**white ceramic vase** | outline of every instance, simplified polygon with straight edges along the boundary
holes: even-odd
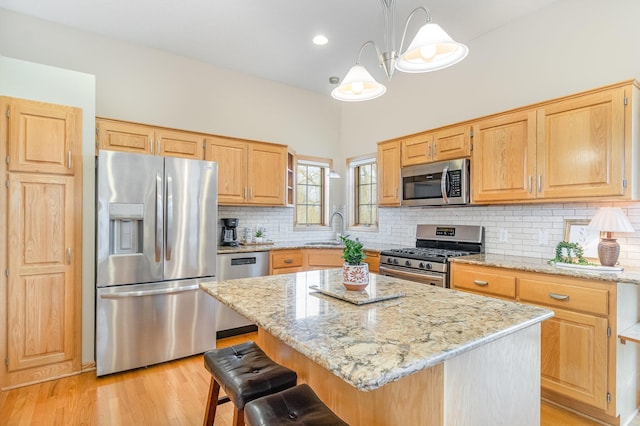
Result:
[[[369,282],[369,271],[367,263],[362,263],[358,265],[351,265],[347,263],[343,263],[343,284],[347,290],[357,291],[362,290],[368,286]]]

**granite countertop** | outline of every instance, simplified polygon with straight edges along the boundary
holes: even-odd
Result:
[[[327,270],[205,283],[201,284],[201,288],[220,301],[248,318],[274,336],[360,390],[372,390],[413,373],[440,363],[448,359],[551,317],[551,311],[537,307],[445,289],[378,275],[371,273],[370,288],[391,288],[403,293],[403,297],[362,305],[357,305],[315,292],[309,286],[339,285],[342,281],[342,269]]]
[[[616,283],[624,283],[640,285],[640,270],[627,268],[619,272],[605,272],[594,270],[565,268],[556,266],[548,263],[546,259],[531,258],[516,256],[489,254],[474,255],[450,258],[449,262],[486,266],[491,266],[516,270],[559,275],[579,278],[594,279]]]
[[[282,242],[266,244],[259,244],[241,245],[238,247],[218,246],[217,254],[256,252],[276,250],[297,249],[342,249],[342,245],[338,245],[332,244],[332,241],[327,241],[327,244],[308,244],[305,242]],[[363,242],[364,248],[365,250],[380,251],[393,248],[403,248],[404,246],[389,244],[371,243]]]

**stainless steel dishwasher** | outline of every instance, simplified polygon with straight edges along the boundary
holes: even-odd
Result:
[[[269,252],[248,252],[246,253],[240,253],[218,254],[217,259],[217,279],[220,281],[232,279],[256,277],[269,275]],[[257,330],[257,327],[249,320],[221,303],[218,303],[218,307],[216,315],[216,338],[222,338],[245,333]]]

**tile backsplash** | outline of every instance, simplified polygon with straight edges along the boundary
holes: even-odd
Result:
[[[621,247],[619,261],[621,265],[640,267],[640,203],[587,203],[529,204],[440,208],[379,208],[379,228],[377,232],[348,230],[350,235],[364,241],[381,245],[387,244],[410,246],[414,246],[416,225],[420,223],[482,225],[485,229],[485,252],[495,254],[505,254],[541,258],[553,258],[556,245],[563,240],[564,226],[564,219],[591,219],[599,207],[614,205],[623,209],[636,231],[635,233],[620,233],[615,235]],[[305,242],[331,239],[335,237],[334,232],[329,230],[315,231],[293,230],[293,208],[279,207],[225,207],[219,207],[219,218],[236,217],[240,219],[239,228],[260,225],[267,229],[267,237],[276,242]]]

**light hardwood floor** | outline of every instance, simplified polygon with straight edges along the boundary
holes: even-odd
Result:
[[[12,390],[0,393],[0,425],[173,425],[198,425],[202,424],[210,376],[204,367],[201,355],[132,371],[115,374],[97,379],[94,371],[75,376]],[[598,425],[543,401],[541,408],[541,426],[571,425]],[[232,426],[232,405],[229,403],[219,406],[216,418],[216,426]],[[256,333],[219,340],[218,347],[233,345],[248,339],[256,339]],[[640,426],[640,417],[636,417],[631,425]]]

